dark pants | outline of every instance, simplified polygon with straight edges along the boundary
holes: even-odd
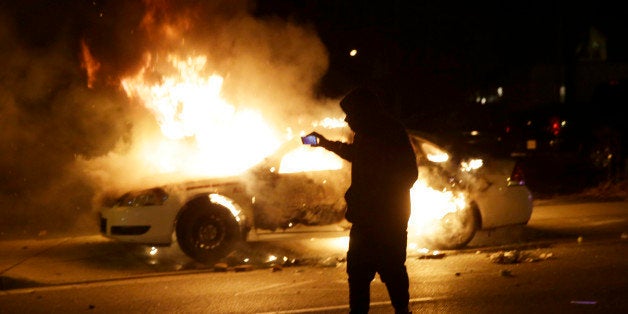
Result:
[[[370,301],[370,285],[377,272],[381,279],[385,284],[392,304],[396,313],[408,313],[409,297],[409,281],[406,266],[407,232],[405,227],[395,228],[386,228],[382,227],[366,228],[353,225],[350,234],[349,248],[347,254],[347,269],[349,288],[350,313],[368,313]]]

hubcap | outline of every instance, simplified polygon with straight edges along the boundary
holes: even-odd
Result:
[[[200,226],[197,230],[197,243],[198,247],[206,249],[211,249],[215,247],[219,244],[221,240],[220,233],[220,228],[216,224],[210,223],[205,223]]]

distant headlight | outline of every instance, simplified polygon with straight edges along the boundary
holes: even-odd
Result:
[[[154,188],[152,189],[145,190],[134,192],[130,192],[125,194],[118,199],[117,205],[120,206],[130,207],[162,205],[168,198],[168,194],[161,188]]]

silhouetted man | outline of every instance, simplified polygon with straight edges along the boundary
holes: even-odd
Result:
[[[409,313],[409,280],[405,264],[407,244],[407,226],[410,213],[410,190],[419,175],[415,155],[404,126],[383,110],[376,95],[368,89],[359,88],[350,92],[341,100],[340,105],[346,115],[345,120],[354,132],[353,143],[347,143],[327,140],[324,136],[314,132],[318,139],[316,146],[322,146],[352,163],[351,184],[345,195],[347,206],[345,217],[351,224],[349,248],[347,254],[347,267],[351,313],[368,313],[370,301],[370,285],[377,272],[385,284],[396,313]]]

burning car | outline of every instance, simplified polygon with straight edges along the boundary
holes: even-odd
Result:
[[[524,172],[519,161],[501,154],[502,150],[498,148],[501,143],[497,142],[492,148],[483,141],[476,141],[456,136],[446,136],[440,137],[410,130],[410,138],[415,150],[419,172],[419,178],[411,190],[412,204],[412,212],[409,224],[409,238],[429,247],[439,249],[458,249],[466,246],[473,238],[478,230],[488,230],[500,227],[527,224],[531,216],[533,207],[531,191],[526,187]]]
[[[239,175],[187,181],[131,191],[103,203],[100,213],[100,230],[103,235],[120,241],[151,245],[168,246],[176,243],[185,254],[199,262],[208,263],[225,256],[241,241],[262,241],[281,238],[308,237],[321,237],[347,235],[350,224],[344,218],[344,193],[350,182],[349,164],[327,150],[302,144],[297,136],[282,145],[274,154]],[[514,160],[475,155],[468,151],[454,155],[435,143],[428,135],[415,131],[408,132],[415,149],[420,176],[412,189],[412,214],[409,227],[409,239],[419,241],[437,249],[458,249],[467,245],[478,230],[528,223],[532,210],[532,199],[520,169]]]

